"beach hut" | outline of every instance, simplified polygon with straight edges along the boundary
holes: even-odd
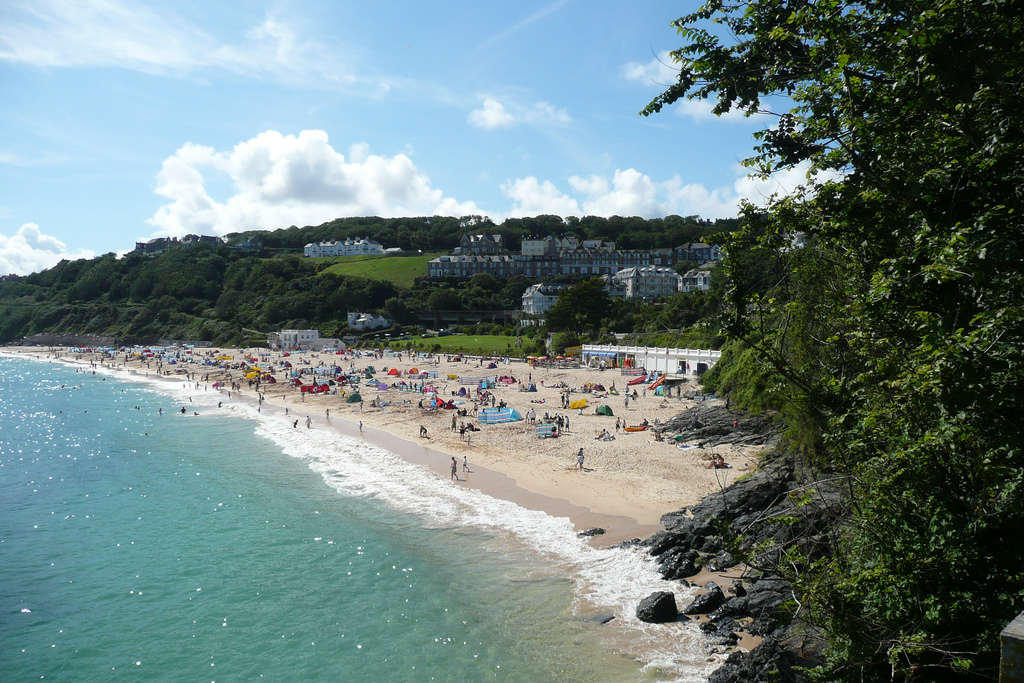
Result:
[[[570,402],[570,409],[575,409],[586,408],[588,404],[587,399],[583,398],[584,399],[580,399]]]
[[[600,405],[596,410],[596,414],[601,415],[609,416],[613,416],[613,412],[609,405]]]
[[[347,403],[357,403],[362,401],[362,396],[358,393],[352,393],[347,400]]]

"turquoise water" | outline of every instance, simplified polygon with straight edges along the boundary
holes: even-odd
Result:
[[[0,681],[195,680],[367,680],[648,681],[701,678],[706,671],[702,651],[682,625],[656,632],[629,620],[628,609],[658,584],[645,559],[625,551],[596,551],[576,541],[567,523],[456,487],[381,451],[325,433],[295,435],[290,426],[243,408],[217,410],[215,394],[186,395],[185,390],[126,381],[120,377],[80,372],[63,364],[0,358]],[[614,629],[588,619],[605,610],[622,615]],[[175,412],[184,403],[190,415]]]

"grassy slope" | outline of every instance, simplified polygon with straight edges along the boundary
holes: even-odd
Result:
[[[360,256],[339,257],[332,259],[335,263],[323,271],[344,275],[357,276],[373,279],[389,281],[400,287],[407,288],[413,286],[415,278],[427,276],[427,261],[442,254],[431,253],[418,256],[407,257],[370,255]]]
[[[451,335],[453,336],[430,338],[414,338],[409,341],[393,341],[393,347],[404,348],[411,343],[414,349],[428,351],[436,345],[440,345],[442,353],[457,353],[461,351],[473,354],[494,355],[502,355],[508,352],[508,344],[515,344],[515,337],[500,335]],[[518,350],[514,350],[513,355],[517,354]]]

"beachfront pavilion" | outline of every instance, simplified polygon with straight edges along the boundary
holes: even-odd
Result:
[[[612,367],[644,369],[648,372],[657,372],[672,375],[700,375],[714,366],[721,357],[721,351],[713,350],[668,348],[604,345],[583,345],[581,353],[584,362],[604,360]]]

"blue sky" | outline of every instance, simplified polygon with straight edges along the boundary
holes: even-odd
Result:
[[[488,215],[494,218],[542,214],[732,217],[742,196],[757,202],[776,186],[747,179],[738,162],[754,148],[751,133],[772,123],[767,117],[711,117],[709,103],[687,102],[646,119],[637,114],[672,79],[664,54],[680,45],[670,22],[698,6],[695,2],[568,0],[508,3],[448,2],[261,1],[160,3],[137,0],[3,0],[0,11],[0,273],[28,273],[70,258],[131,250],[135,241],[161,235],[212,234],[313,224],[350,215]]]

